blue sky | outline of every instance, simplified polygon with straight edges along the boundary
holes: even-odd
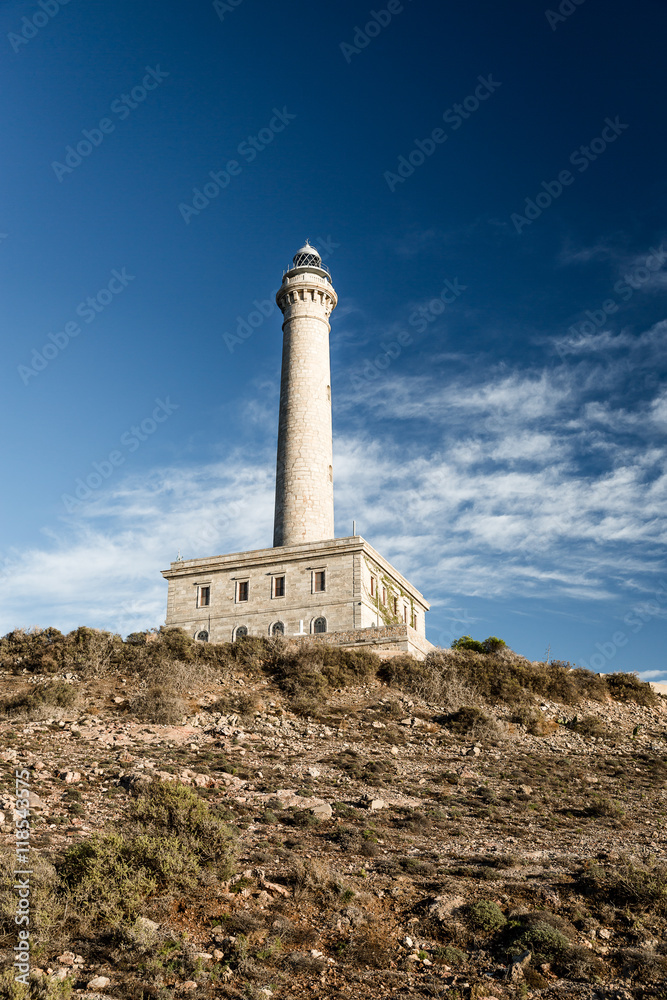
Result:
[[[664,42],[667,12],[659,2],[535,2],[444,4],[421,1],[282,5],[254,0],[207,2],[7,2],[0,7],[3,151],[0,257],[5,351],[0,627],[91,625],[125,633],[164,622],[167,588],[159,573],[174,559],[270,546],[282,329],[273,296],[296,248],[308,237],[325,255],[339,298],[331,335],[337,536],[350,534],[352,524],[432,600],[428,638],[445,646],[462,633],[503,636],[518,652],[667,679],[664,639],[667,593],[665,554],[667,265]]]

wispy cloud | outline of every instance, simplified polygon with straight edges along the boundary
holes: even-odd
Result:
[[[667,532],[664,514],[667,497],[667,392],[658,388],[634,402],[623,391],[628,368],[607,365],[603,380],[596,362],[580,360],[548,370],[490,368],[484,376],[472,371],[443,380],[388,371],[383,381],[356,392],[342,377],[338,395],[344,427],[335,439],[337,534],[350,534],[354,518],[359,531],[401,570],[457,624],[473,617],[460,611],[466,597],[572,599],[584,606],[649,592],[660,572]],[[252,454],[238,449],[205,466],[156,468],[116,482],[76,513],[43,533],[43,545],[6,553],[0,583],[1,629],[38,623],[68,628],[85,623],[127,632],[164,621],[167,589],[159,574],[180,551],[187,558],[270,546],[274,489],[273,457],[265,447]],[[253,403],[252,420],[261,438],[274,422],[276,385],[270,384],[266,404]],[[643,336],[655,346],[659,324]]]

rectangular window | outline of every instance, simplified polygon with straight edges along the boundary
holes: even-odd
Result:
[[[313,575],[313,592],[317,593],[320,592],[325,592],[326,588],[326,572],[322,570],[320,571],[315,571]]]
[[[416,630],[417,625],[416,614],[412,613],[411,623],[411,627]]]
[[[375,578],[371,575],[370,586],[370,591],[371,597],[375,596],[376,592],[376,582]]]
[[[393,603],[393,613],[396,618],[398,615],[398,607],[399,603],[397,598],[394,598]]]
[[[404,605],[403,610],[403,615],[404,623],[406,623],[407,625],[408,619],[408,609],[407,605]]]
[[[273,578],[273,597],[276,598],[285,597],[285,576],[277,576]]]
[[[387,591],[385,587],[383,587],[382,590],[382,602],[385,606],[387,603]]]
[[[202,607],[208,607],[210,604],[210,586],[199,586],[197,594],[197,606],[201,608]]]
[[[248,601],[249,597],[249,581],[237,581],[237,602],[244,602]]]

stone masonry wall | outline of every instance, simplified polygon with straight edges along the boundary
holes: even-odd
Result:
[[[295,641],[301,642],[324,643],[350,649],[368,647],[383,658],[409,653],[417,658],[422,658],[431,650],[435,648],[428,640],[418,634],[407,624],[375,628],[371,627],[351,630],[343,630],[330,634],[295,637]]]
[[[333,288],[324,275],[301,267],[288,272],[277,295],[277,302],[284,316],[280,406],[277,460],[274,535],[274,547],[334,538],[331,394],[329,347],[329,317],[337,301]]]
[[[328,632],[353,627],[352,572],[352,554],[329,555],[323,560],[314,553],[299,560],[287,559],[266,565],[244,567],[242,562],[223,571],[198,571],[191,575],[170,581],[168,624],[178,624],[192,634],[201,629],[210,630],[210,641],[231,641],[236,626],[245,625],[252,636],[270,635],[272,624],[283,622],[285,635],[289,636],[299,632],[301,621],[305,631],[310,633],[315,619],[321,616],[326,619]],[[326,569],[326,592],[312,593],[312,575],[318,569]],[[196,608],[197,589],[201,586],[210,586],[211,603],[208,607]],[[272,597],[272,577],[285,575],[285,597]],[[237,583],[241,580],[248,580],[250,597],[246,603],[236,601]]]
[[[269,635],[273,624],[282,621],[286,637],[300,633],[300,621],[309,634],[317,617],[326,618],[327,634],[362,629],[375,631],[379,614],[369,595],[369,565],[386,579],[388,589],[405,595],[418,612],[416,635],[424,639],[424,616],[428,606],[419,592],[413,587],[360,536],[285,547],[277,547],[204,559],[175,562],[164,574],[169,583],[166,625],[184,628],[191,635],[205,629],[213,642],[231,641],[236,627],[243,625],[255,636]],[[313,592],[313,574],[324,569],[326,575],[326,591]],[[285,595],[275,598],[272,583],[275,576],[285,576]],[[197,607],[198,589],[210,587],[210,605]],[[248,601],[238,601],[238,583],[248,581]],[[392,627],[403,634],[409,625],[388,622],[390,629],[384,636],[392,638]]]

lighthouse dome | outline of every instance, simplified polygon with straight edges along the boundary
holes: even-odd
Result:
[[[321,257],[317,250],[309,244],[307,239],[305,244],[298,250],[293,259],[293,267],[304,267],[313,266],[318,268],[322,267]]]

